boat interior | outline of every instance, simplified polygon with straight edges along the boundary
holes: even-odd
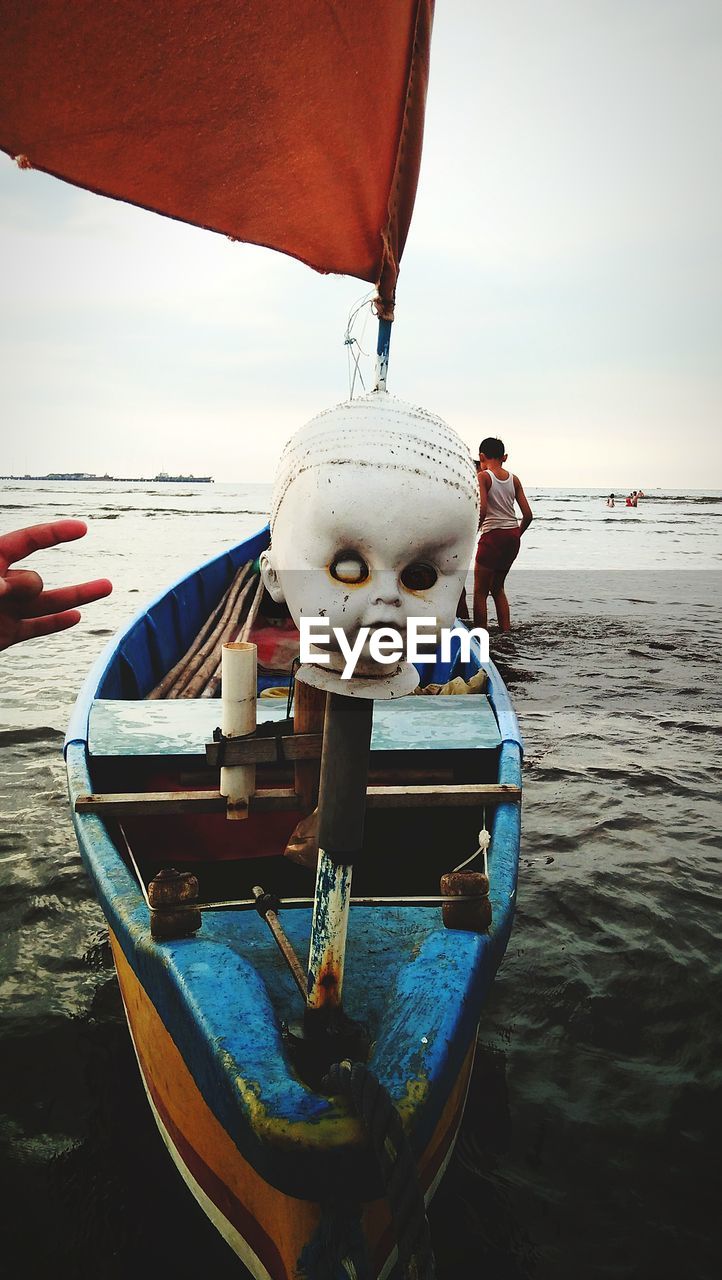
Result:
[[[258,648],[257,736],[273,740],[272,757],[255,763],[258,798],[244,821],[228,821],[222,805],[201,799],[218,795],[219,767],[212,743],[221,720],[219,661],[205,659],[206,684],[187,685],[209,624],[199,626],[184,655],[172,665],[180,672],[173,688],[161,658],[152,676],[138,674],[138,646],[119,654],[89,708],[87,743],[94,796],[107,796],[107,827],[124,859],[130,849],[146,885],[162,867],[178,866],[197,875],[201,901],[248,897],[254,883],[281,896],[312,895],[315,876],[311,868],[283,855],[295,827],[308,813],[297,798],[299,773],[315,764],[289,760],[283,746],[293,732],[293,673],[300,640],[285,607],[274,603],[253,578],[257,607],[231,634],[251,640]],[[354,870],[355,895],[438,895],[440,875],[451,870],[476,849],[482,804],[470,805],[462,792],[498,782],[501,734],[479,662],[462,663],[457,643],[448,662],[428,662],[419,668],[423,693],[374,704],[369,779],[370,792],[386,795],[368,803],[363,854]],[[440,803],[427,794],[418,806],[393,799],[414,789],[445,793]],[[450,683],[459,694],[472,681],[473,692],[448,697]],[[248,565],[242,565],[232,581],[242,581]],[[215,606],[216,616],[234,583]]]

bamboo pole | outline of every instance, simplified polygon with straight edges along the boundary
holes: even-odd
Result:
[[[233,601],[229,603],[212,637],[208,640],[190,677],[175,693],[176,697],[194,698],[199,696],[216,668],[218,663],[218,647],[230,641],[237,625],[234,609],[241,610],[255,583],[255,576],[251,575]]]
[[[166,675],[156,688],[149,694],[149,698],[177,698],[190,677],[198,667],[209,647],[217,642],[217,636],[225,618],[232,609],[241,589],[248,580],[251,569],[251,562],[247,562],[239,570],[216,609],[183,656]]]
[[[209,617],[199,633],[194,637],[192,643],[181,657],[147,696],[149,700],[164,699],[180,674],[205,640],[210,632],[215,626],[224,608],[229,595],[240,575],[244,573],[248,566],[244,564],[229,585],[215,609]]]
[[[232,629],[228,639],[236,639],[241,642],[248,642],[252,628],[258,614],[264,590],[263,580],[259,577],[256,591],[243,621],[240,617],[235,620],[237,628],[241,623],[239,632],[237,636],[233,636]],[[215,697],[221,684],[221,662],[219,658],[216,668],[210,676],[207,684],[199,696],[208,697]]]
[[[244,621],[239,635],[238,640],[242,642],[248,642],[252,628],[257,618],[264,591],[263,579],[259,576],[258,586],[249,610]]]
[[[236,609],[241,607],[245,598],[249,593],[254,579],[250,571],[242,580],[237,583],[228,598],[224,608],[212,631],[207,637],[204,643],[197,650],[192,663],[181,675],[173,695],[179,698],[193,682],[211,657],[214,661],[224,640],[230,637],[229,632]]]

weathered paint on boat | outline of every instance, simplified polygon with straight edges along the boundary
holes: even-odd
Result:
[[[141,1073],[157,1123],[179,1169],[213,1222],[256,1277],[293,1278],[304,1249],[311,1247],[321,1220],[320,1205],[342,1195],[359,1205],[376,1276],[384,1274],[395,1247],[378,1172],[358,1123],[343,1101],[318,1095],[302,1084],[288,1064],[279,1028],[299,1015],[297,990],[263,922],[252,912],[207,913],[198,936],[160,944],[151,940],[147,910],[137,881],[120,856],[108,827],[97,815],[73,813],[81,852],[109,923],[116,966]],[[391,1096],[403,1120],[416,1161],[422,1191],[430,1196],[453,1146],[467,1089],[481,1007],[508,940],[514,907],[520,831],[519,805],[505,802],[493,811],[491,857],[494,924],[486,935],[446,931],[435,908],[353,908],[344,996],[348,1010],[361,1012],[374,1032],[370,1065]],[[89,712],[94,697],[141,698],[182,654],[242,563],[257,556],[268,538],[265,531],[195,571],[139,614],[102,655],[84,685],[69,728],[66,752],[71,801],[94,788],[87,741]],[[521,742],[514,712],[497,671],[490,665],[490,697],[500,729],[498,781],[521,785]],[[284,926],[298,953],[307,952],[311,909],[284,913]]]
[[[146,1092],[157,1123],[176,1166],[216,1227],[254,1274],[283,1279],[294,1276],[298,1259],[320,1224],[321,1208],[318,1203],[284,1194],[264,1180],[240,1152],[206,1102],[175,1043],[128,962],[114,935],[110,937],[125,1009]],[[472,1043],[435,1129],[418,1163],[421,1185],[430,1193],[440,1178],[460,1123],[473,1060]],[[381,1197],[364,1206],[364,1226],[379,1274],[395,1248],[387,1202]]]

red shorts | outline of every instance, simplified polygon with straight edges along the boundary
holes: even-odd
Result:
[[[480,568],[493,572],[504,572],[508,571],[519,553],[520,547],[519,527],[506,529],[494,529],[482,534],[479,540],[476,556],[476,565]]]

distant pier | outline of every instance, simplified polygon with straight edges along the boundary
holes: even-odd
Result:
[[[81,472],[71,473],[50,473],[43,475],[12,475],[0,476],[0,480],[19,481],[67,481],[126,483],[180,483],[209,484],[214,483],[214,478],[210,476],[180,475],[173,475],[163,472],[149,478],[143,477],[117,477],[107,474],[103,475]]]

